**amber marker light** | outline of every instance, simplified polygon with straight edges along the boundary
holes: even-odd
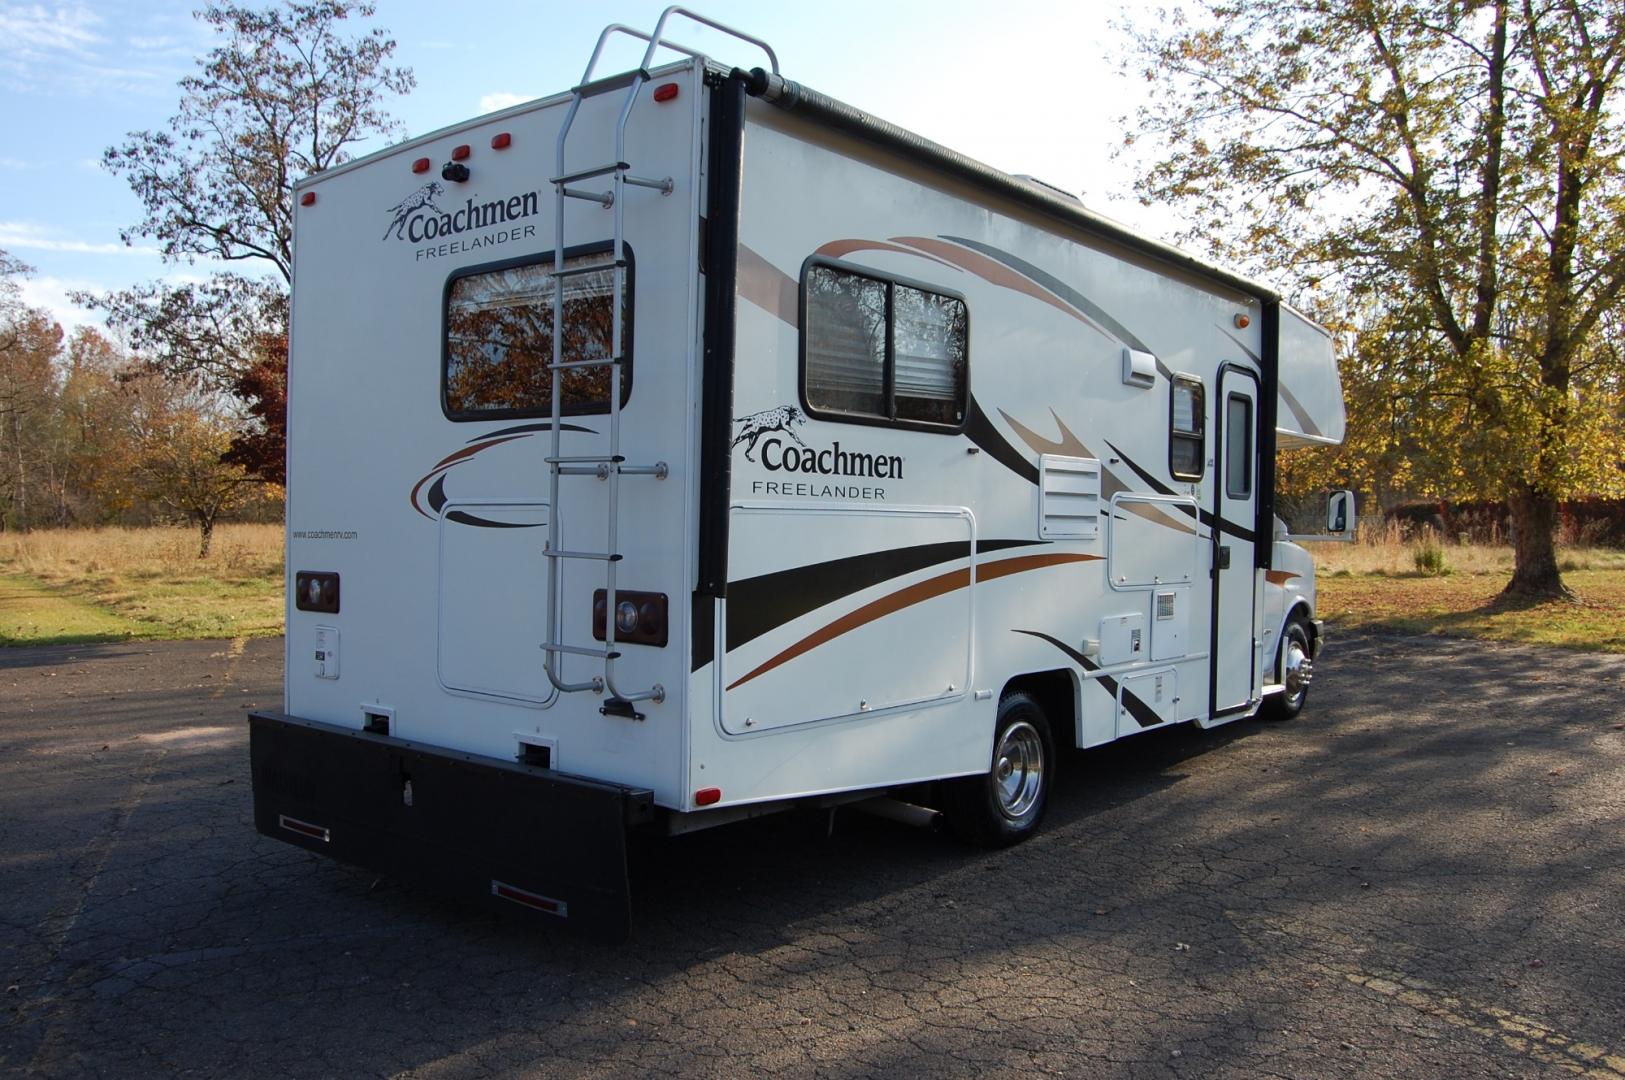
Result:
[[[1250,317],[1245,314],[1238,314],[1234,316],[1234,325],[1240,329],[1246,329],[1250,324]]]

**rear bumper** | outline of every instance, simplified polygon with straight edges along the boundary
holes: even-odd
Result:
[[[277,713],[257,712],[249,714],[255,823],[262,834],[420,886],[522,912],[601,939],[622,940],[630,931],[630,902],[626,863],[626,829],[653,819],[652,792],[564,775],[547,769],[461,753]]]

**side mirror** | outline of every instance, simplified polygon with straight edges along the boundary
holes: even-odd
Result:
[[[1329,534],[1340,535],[1353,532],[1356,516],[1355,496],[1351,490],[1334,491],[1329,497],[1326,528]]]

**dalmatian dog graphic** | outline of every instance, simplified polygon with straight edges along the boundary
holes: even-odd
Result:
[[[437,181],[431,181],[421,187],[388,211],[395,216],[381,239],[388,239],[392,231],[398,239],[404,239],[403,231],[411,216],[418,210],[426,208],[437,213],[442,212],[433,204],[433,199],[445,192],[442,184]]]
[[[793,425],[804,425],[808,419],[796,406],[781,406],[752,414],[744,418],[736,418],[735,423],[742,425],[732,443],[730,449],[737,446],[742,442],[747,442],[745,456],[747,460],[755,461],[752,452],[761,438],[774,432],[782,432],[803,448],[807,445],[792,430]]]

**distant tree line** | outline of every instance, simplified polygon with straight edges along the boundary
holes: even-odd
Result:
[[[186,522],[200,529],[200,553],[207,556],[214,525],[229,514],[274,521],[281,513],[281,487],[264,482],[224,457],[241,425],[241,408],[224,395],[207,391],[197,380],[164,375],[89,326],[66,335],[47,313],[20,303],[17,280],[28,268],[0,251],[0,521],[0,531],[57,526]]]

